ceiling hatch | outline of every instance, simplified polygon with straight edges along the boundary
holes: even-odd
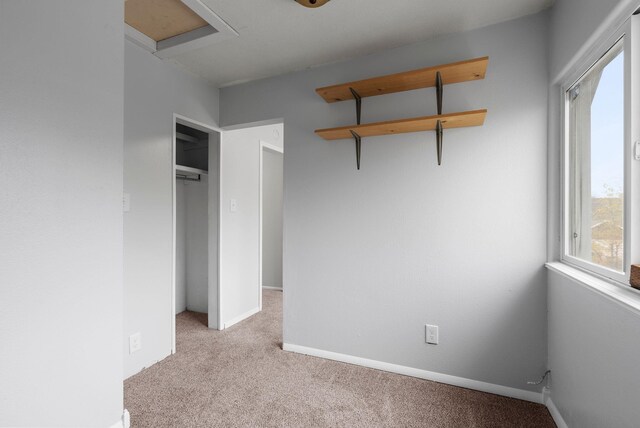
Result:
[[[239,35],[216,14],[199,0],[125,0],[125,34],[128,39],[162,58],[166,58],[190,50],[195,49]]]

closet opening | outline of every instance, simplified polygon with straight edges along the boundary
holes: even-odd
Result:
[[[218,329],[218,239],[219,233],[218,216],[220,131],[214,128],[176,115],[174,119],[174,152],[173,209],[174,254],[172,320],[172,353],[176,352],[175,333],[176,317],[186,311],[195,312],[194,317],[200,320],[210,328]]]

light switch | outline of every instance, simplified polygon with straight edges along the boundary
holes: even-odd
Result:
[[[130,335],[129,340],[129,350],[130,354],[140,350],[141,349],[142,349],[141,337],[141,333],[139,332],[134,334]]]

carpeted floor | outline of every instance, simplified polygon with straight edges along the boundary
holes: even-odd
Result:
[[[125,406],[131,413],[131,427],[305,427],[538,427],[556,427],[546,409],[541,405],[337,362],[281,351],[282,292],[265,290],[262,312],[222,332],[210,330],[206,327],[206,315],[188,312],[177,315],[177,353],[125,381]]]

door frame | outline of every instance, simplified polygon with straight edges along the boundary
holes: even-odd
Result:
[[[215,126],[200,122],[179,114],[173,112],[172,121],[172,151],[171,155],[172,199],[172,236],[171,295],[170,315],[171,323],[171,354],[176,354],[176,321],[175,317],[176,287],[176,245],[177,241],[176,208],[176,182],[175,178],[176,172],[176,124],[182,124],[210,134],[213,132],[217,132],[222,140],[223,129]],[[216,278],[216,289],[218,306],[217,311],[218,316],[217,323],[219,329],[221,324],[220,313],[220,287],[219,276],[220,254],[219,250],[217,255],[218,271],[218,278]],[[208,285],[208,292],[210,293],[212,288],[211,283],[212,278],[209,278]],[[218,217],[218,242],[215,243],[219,246],[219,214]],[[218,187],[220,186],[220,174],[218,169]],[[218,198],[220,197],[220,192],[218,188]],[[217,203],[220,204],[220,199]],[[218,160],[220,158],[218,153]]]
[[[263,265],[262,266],[263,259],[263,226],[263,186],[264,182],[263,178],[264,166],[263,168],[264,151],[269,151],[275,153],[280,154],[284,157],[284,149],[261,140],[259,142],[260,147],[259,154],[259,217],[258,233],[259,235],[258,254],[259,271],[258,284],[258,293],[259,309],[262,310],[262,293]]]

